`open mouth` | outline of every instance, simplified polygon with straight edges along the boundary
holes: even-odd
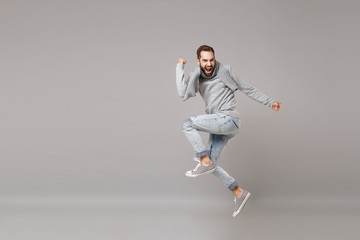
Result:
[[[211,73],[213,68],[211,67],[206,67],[205,69],[205,73],[210,74]]]

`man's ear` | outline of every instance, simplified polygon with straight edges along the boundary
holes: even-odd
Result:
[[[197,60],[197,64],[200,65],[200,62],[198,58]]]

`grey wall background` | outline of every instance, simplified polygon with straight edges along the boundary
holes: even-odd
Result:
[[[229,144],[223,155],[221,164],[246,188],[254,192],[254,199],[287,198],[297,199],[316,198],[331,199],[335,196],[352,201],[359,198],[359,116],[358,103],[359,73],[359,1],[282,1],[160,1],[12,1],[2,0],[0,10],[1,43],[0,48],[0,147],[0,198],[87,196],[118,196],[132,199],[140,196],[229,198],[230,194],[214,178],[208,177],[191,181],[184,177],[184,172],[194,166],[192,149],[181,132],[181,123],[186,117],[205,112],[200,96],[184,103],[177,95],[175,84],[175,65],[179,57],[187,59],[186,74],[195,67],[195,51],[200,44],[209,44],[215,48],[217,60],[230,65],[239,76],[268,95],[284,103],[281,111],[275,112],[237,92],[238,108],[242,115],[241,133]]]

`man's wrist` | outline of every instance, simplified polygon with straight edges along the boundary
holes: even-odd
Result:
[[[177,68],[179,68],[183,69],[184,68],[184,64],[182,63],[177,63]]]

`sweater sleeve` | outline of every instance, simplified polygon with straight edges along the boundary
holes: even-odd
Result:
[[[246,94],[249,97],[256,101],[265,105],[265,106],[272,107],[272,105],[275,100],[274,100],[270,98],[260,91],[256,89],[256,88],[241,80],[231,71],[230,70],[230,74],[232,78],[233,78],[237,85],[239,90]]]
[[[178,63],[176,67],[176,84],[179,96],[183,99],[187,88],[187,83],[189,82],[185,80],[184,73],[184,64],[180,63]]]

